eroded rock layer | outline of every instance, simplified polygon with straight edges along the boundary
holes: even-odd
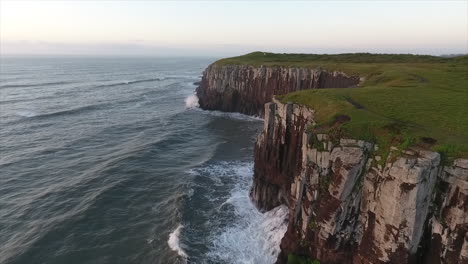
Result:
[[[430,243],[428,250],[429,253],[425,263],[457,263],[468,264],[468,160],[464,159],[459,159],[454,162],[453,166],[443,168],[438,182],[435,189],[434,210],[434,214],[432,219]],[[443,261],[438,261],[440,257]]]
[[[375,155],[378,147],[363,141],[331,137],[325,134],[315,134],[306,130],[309,125],[314,123],[314,111],[306,107],[293,104],[283,104],[275,100],[265,105],[264,131],[258,136],[255,148],[254,182],[251,192],[252,199],[261,210],[268,210],[280,204],[287,204],[290,210],[288,229],[281,243],[282,252],[278,260],[279,264],[285,262],[289,253],[301,255],[320,260],[322,264],[333,263],[357,263],[361,264],[396,263],[468,263],[467,211],[468,175],[468,160],[458,159],[450,166],[442,166],[439,153],[418,149],[402,151],[394,149],[386,161]]]
[[[217,110],[229,112],[239,112],[245,114],[263,116],[264,108],[264,104],[271,101],[273,95],[281,95],[299,90],[319,88],[343,88],[357,86],[361,79],[357,76],[350,76],[342,72],[329,72],[322,69],[296,68],[274,67],[256,67],[245,65],[219,65],[215,63],[209,66],[204,72],[200,84],[196,90],[199,100],[200,108],[208,110]]]

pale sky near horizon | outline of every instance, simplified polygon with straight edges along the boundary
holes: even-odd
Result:
[[[203,55],[224,56],[240,54],[257,50],[279,52],[335,53],[356,52],[439,54],[468,53],[468,0],[454,1],[228,1],[116,1],[109,0],[93,1],[16,1],[0,0],[0,54],[59,54],[82,55],[86,54],[117,55]]]

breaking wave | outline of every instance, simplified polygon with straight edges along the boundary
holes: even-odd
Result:
[[[252,116],[239,113],[235,112],[225,112],[214,110],[204,110],[199,108],[195,108],[195,110],[198,110],[205,114],[211,115],[213,116],[226,118],[233,119],[241,120],[246,121],[263,121],[263,119],[257,116]]]
[[[242,218],[233,226],[228,228],[213,238],[213,246],[209,254],[215,259],[229,263],[275,263],[280,251],[280,243],[287,229],[287,224],[288,208],[283,205],[275,208],[265,213],[261,213],[251,204],[250,199],[247,203],[248,198],[245,194],[230,202],[235,208],[238,215]]]
[[[210,216],[207,222],[214,229],[209,238],[209,249],[206,255],[209,263],[244,263],[267,264],[275,262],[280,252],[280,242],[287,229],[288,210],[287,206],[279,206],[270,211],[263,213],[259,212],[250,199],[249,192],[252,182],[253,162],[220,162],[220,163],[199,168],[192,171],[195,175],[202,176],[214,181],[213,185],[220,189],[225,188],[230,189],[227,194],[220,198],[219,190],[206,190],[205,194],[214,205],[218,204],[216,213]]]
[[[194,94],[189,96],[185,99],[186,108],[195,108],[199,107],[199,101],[198,97]]]
[[[21,71],[13,76],[5,75],[9,82],[1,83],[2,92],[0,118],[2,149],[6,153],[1,158],[2,181],[0,199],[5,201],[0,213],[8,225],[0,231],[0,262],[18,262],[31,263],[38,259],[45,263],[66,263],[78,259],[83,263],[125,260],[144,264],[155,263],[256,263],[273,263],[279,251],[279,244],[284,232],[287,210],[281,207],[266,213],[259,213],[249,199],[249,191],[252,180],[252,139],[260,128],[260,119],[239,114],[202,110],[196,107],[197,101],[193,91],[200,72],[210,61],[190,61],[174,65],[165,61],[148,62],[142,59],[135,68],[133,60],[119,59],[115,65],[99,59],[79,60],[74,63],[63,63],[64,59],[35,60],[33,68],[23,61],[12,61]],[[66,237],[67,242],[51,239],[55,237]],[[117,86],[109,88],[94,88],[98,85]],[[66,61],[76,61],[67,57]]]
[[[23,84],[14,84],[0,85],[0,89],[7,88],[18,88],[35,87],[46,86],[53,85],[57,85],[68,84],[72,82],[43,82],[45,83],[41,83]]]
[[[168,244],[171,249],[176,252],[177,252],[178,255],[185,259],[187,259],[188,255],[186,253],[181,247],[180,238],[180,234],[183,227],[183,225],[179,224],[177,228],[169,235]]]

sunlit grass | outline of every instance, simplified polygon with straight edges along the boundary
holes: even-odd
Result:
[[[317,111],[317,129],[323,129],[330,126],[336,116],[347,115],[352,120],[339,126],[348,136],[360,139],[373,140],[384,148],[393,145],[400,146],[417,145],[441,151],[446,151],[445,155],[456,157],[468,157],[468,56],[453,58],[444,58],[429,56],[382,54],[350,54],[330,55],[276,54],[256,52],[242,56],[220,60],[218,64],[247,64],[255,66],[273,66],[323,68],[329,70],[336,70],[364,77],[365,81],[358,88],[305,90],[277,97],[284,102],[293,102],[307,105]],[[356,102],[363,108],[355,107]]]

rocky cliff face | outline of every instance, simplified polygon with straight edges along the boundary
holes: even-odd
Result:
[[[287,204],[290,210],[288,228],[281,244],[282,252],[277,262],[284,263],[289,253],[308,256],[325,263],[442,263],[446,264],[468,263],[467,209],[468,177],[468,160],[457,159],[452,166],[442,166],[440,154],[420,149],[413,149],[402,152],[394,149],[385,162],[373,154],[378,147],[367,142],[350,139],[333,138],[325,134],[316,134],[306,131],[307,126],[314,123],[314,111],[302,106],[291,104],[283,104],[275,100],[265,105],[264,131],[258,137],[255,149],[254,181],[250,196],[261,210],[268,210],[280,204]]]
[[[426,259],[426,263],[468,263],[468,160],[464,159],[459,159],[454,162],[453,166],[446,167],[441,171],[439,181],[436,187],[434,203],[434,212],[432,220],[430,244],[428,250],[429,253]],[[439,255],[443,261],[439,262]]]
[[[295,68],[275,67],[254,67],[246,65],[217,65],[216,63],[209,66],[205,71],[199,86],[196,91],[201,109],[214,110],[219,110],[229,112],[238,112],[250,115],[254,115],[263,116],[264,104],[271,101],[273,95],[280,95],[300,90],[319,88],[343,88],[357,86],[361,79],[357,76],[350,76],[342,72],[329,72],[322,69]]]

